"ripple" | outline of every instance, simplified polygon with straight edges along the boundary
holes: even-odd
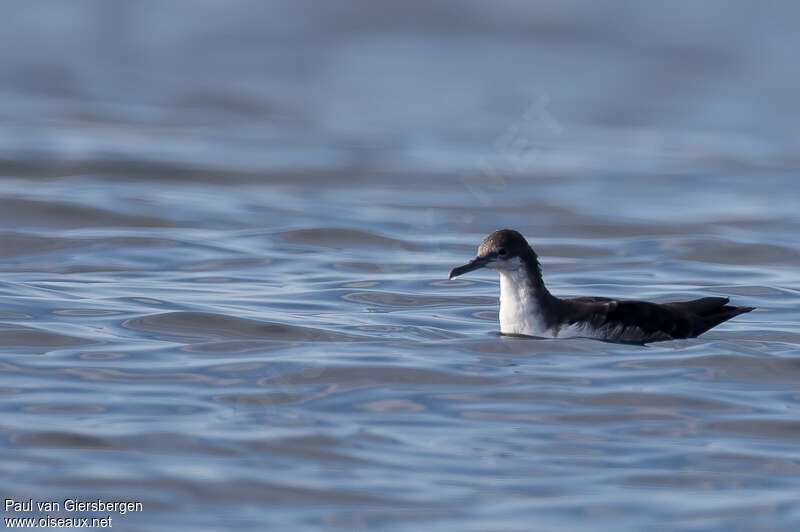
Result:
[[[118,315],[123,313],[120,311],[104,309],[61,309],[54,311],[54,314],[66,316],[91,317],[105,316]]]
[[[171,493],[184,493],[200,503],[213,505],[226,504],[267,505],[272,508],[276,505],[302,507],[306,505],[334,505],[343,504],[393,507],[402,504],[401,500],[361,492],[355,489],[349,490],[341,487],[323,488],[312,486],[305,486],[300,482],[268,482],[244,478],[239,478],[228,481],[206,481],[201,484],[167,477],[151,477],[145,480],[131,479],[128,488],[152,492],[166,489]],[[75,475],[72,482],[68,483],[72,487],[95,487],[99,479],[92,476],[79,476]],[[123,486],[128,483],[122,480]]]
[[[260,453],[266,452],[306,460],[320,460],[326,462],[366,463],[366,460],[346,454],[341,450],[351,446],[349,441],[322,435],[303,436],[280,438],[265,440],[250,440],[242,444],[248,449]]]
[[[390,307],[428,307],[454,305],[486,305],[495,304],[497,300],[496,298],[482,296],[435,296],[420,294],[405,294],[388,292],[368,291],[362,292],[354,292],[343,295],[341,298],[347,301],[372,304],[374,305]]]
[[[763,438],[783,440],[794,442],[800,441],[800,421],[792,419],[739,418],[737,419],[706,422],[702,424],[703,430],[710,434],[725,434],[755,438]]]
[[[234,340],[230,341],[209,342],[195,343],[183,347],[182,350],[193,353],[218,355],[221,354],[234,354],[263,353],[277,349],[281,346],[272,341],[244,340]]]
[[[720,287],[719,289],[724,291],[727,294],[733,295],[756,296],[777,296],[790,295],[791,291],[770,286],[756,285],[740,285],[738,286],[730,286]]]
[[[265,393],[229,394],[221,395],[214,395],[213,400],[222,404],[234,406],[239,408],[266,407],[293,404],[301,404],[318,396],[315,392],[302,393],[280,392],[267,392]]]
[[[648,408],[661,409],[701,411],[742,411],[741,407],[721,401],[692,396],[650,393],[622,392],[597,394],[571,399],[570,402],[589,406],[610,407]]]
[[[335,262],[330,265],[335,270],[346,272],[365,273],[398,274],[412,271],[416,267],[411,264],[403,264],[380,262],[352,262]]]
[[[800,252],[792,248],[772,244],[758,243],[741,243],[719,240],[694,240],[684,243],[686,249],[675,258],[713,264],[749,265],[762,266],[769,264],[774,265],[796,265],[800,259]]]
[[[172,224],[164,219],[149,216],[129,215],[89,206],[58,202],[51,199],[45,201],[6,197],[0,199],[0,222],[7,222],[10,226],[19,225],[55,227],[59,228],[72,227],[167,227]]]
[[[53,238],[40,236],[11,233],[0,234],[0,257],[8,257],[61,250],[77,245],[77,241],[71,239]]]
[[[348,249],[370,247],[388,249],[394,249],[406,251],[422,251],[424,248],[416,244],[360,230],[340,228],[317,228],[313,229],[302,229],[273,234],[275,238],[289,243]]]
[[[618,251],[607,247],[583,245],[577,244],[544,244],[536,247],[538,255],[551,257],[597,259],[614,257],[621,255]]]
[[[760,382],[773,382],[777,383],[796,382],[800,377],[800,359],[792,358],[755,357],[740,355],[706,355],[675,359],[661,359],[626,361],[617,365],[620,367],[646,369],[645,368],[688,368],[704,370],[701,373],[689,376],[699,380],[709,379]]]
[[[678,472],[673,474],[651,475],[631,475],[619,480],[621,484],[633,487],[666,488],[701,490],[706,491],[747,487],[755,487],[759,484],[751,478],[739,472],[732,472],[725,474],[694,474],[686,472]]]
[[[222,259],[198,262],[180,266],[178,270],[185,271],[226,271],[263,266],[271,263],[273,259],[267,258],[232,258],[230,259]]]
[[[369,366],[358,366],[321,368],[317,371],[311,372],[306,370],[260,379],[257,383],[262,386],[277,384],[283,385],[290,384],[336,383],[361,386],[366,385],[377,385],[402,384],[419,386],[424,385],[459,385],[468,384],[477,385],[498,383],[497,379],[488,377],[476,376],[411,367]]]
[[[124,353],[114,352],[87,352],[79,354],[79,358],[86,360],[117,360],[126,358],[130,356],[130,355]]]
[[[219,314],[200,312],[172,312],[161,314],[155,314],[129,319],[122,323],[124,327],[143,331],[167,333],[176,336],[189,336],[195,338],[213,338],[222,339],[255,338],[286,341],[325,341],[336,342],[361,340],[361,337],[332,332],[327,330],[240,318]]]
[[[45,348],[67,347],[92,344],[97,342],[89,339],[20,326],[18,325],[0,324],[0,345],[4,347],[12,347],[38,349]]]
[[[66,431],[40,431],[13,435],[11,439],[16,443],[33,446],[44,447],[51,447],[73,449],[112,449],[118,446],[111,440],[104,438],[86,434]]]
[[[104,412],[106,407],[99,405],[73,404],[39,404],[22,407],[21,410],[25,412],[43,414],[58,414],[62,415],[79,414],[94,414]]]
[[[28,314],[11,312],[5,311],[0,311],[0,319],[32,319],[32,316]]]
[[[243,379],[227,378],[217,378],[198,372],[193,373],[176,371],[166,372],[137,372],[108,368],[71,367],[59,369],[58,372],[62,374],[76,376],[82,379],[98,382],[157,383],[168,383],[172,384],[187,383],[202,383],[214,386],[229,386],[241,383]]]
[[[385,399],[370,402],[359,405],[356,407],[372,412],[416,412],[425,411],[425,405],[405,399]]]
[[[767,455],[724,452],[713,452],[709,453],[699,453],[686,457],[693,468],[709,471],[715,471],[728,472],[735,468],[745,467],[747,471],[773,475],[800,476],[800,463],[792,459]]]

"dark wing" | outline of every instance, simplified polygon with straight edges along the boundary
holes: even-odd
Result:
[[[657,339],[684,338],[694,336],[694,328],[689,313],[682,309],[644,301],[617,300],[606,298],[577,298],[564,300],[565,306],[564,320],[568,323],[587,322],[594,328],[607,330],[610,339],[649,341]]]
[[[665,305],[676,309],[685,311],[689,313],[701,316],[712,313],[723,307],[729,302],[729,298],[723,297],[707,297],[689,301],[665,303]]]
[[[594,303],[606,303],[614,301],[619,301],[614,299],[605,297],[578,297],[574,298],[566,299],[565,301],[575,302]]]
[[[562,316],[567,323],[586,321],[596,328],[602,328],[614,334],[608,339],[634,339],[640,336],[642,341],[661,339],[694,337],[735,316],[753,310],[753,307],[738,307],[727,305],[730,299],[722,297],[707,297],[685,302],[657,303],[638,301],[617,300],[606,298],[585,297],[563,300],[565,307]]]
[[[752,311],[755,307],[739,307],[728,305],[729,299],[724,297],[707,297],[691,301],[667,303],[664,306],[687,312],[692,322],[693,328],[693,336],[697,336],[721,323],[730,319],[740,314]]]
[[[694,329],[689,316],[685,311],[650,302],[640,301],[617,301],[616,304],[609,304],[609,308],[605,315],[605,324],[617,324],[622,325],[628,330],[640,330],[644,339],[665,338],[686,338],[694,335]]]

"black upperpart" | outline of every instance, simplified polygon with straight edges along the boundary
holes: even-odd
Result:
[[[551,295],[544,285],[537,255],[520,232],[508,228],[492,232],[479,246],[477,256],[467,264],[454,268],[450,273],[450,279],[498,261],[511,260],[517,257],[523,262],[533,289],[532,296],[536,301],[546,325],[557,333],[561,327],[576,323],[590,325],[594,328],[609,331],[606,339],[624,341],[633,338],[643,341],[650,341],[694,337],[737,315],[751,311],[754,307],[739,307],[728,305],[728,298],[710,297],[684,302],[656,303],[595,297],[561,299]]]
[[[690,301],[661,303],[631,300],[621,300],[597,297],[582,297],[570,299],[559,299],[560,314],[556,321],[566,324],[582,322],[589,323],[592,327],[609,331],[608,340],[631,340],[645,342],[683,338],[693,338],[720,324],[740,314],[752,311],[755,307],[739,307],[728,305],[729,299],[724,297],[707,297]]]

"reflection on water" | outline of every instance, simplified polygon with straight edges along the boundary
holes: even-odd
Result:
[[[357,0],[331,5],[237,0],[220,5],[174,2],[156,9],[146,3],[108,2],[18,6],[0,24],[11,46],[0,51],[6,75],[0,85],[0,378],[3,492],[13,498],[141,500],[146,511],[119,517],[119,527],[154,530],[377,528],[478,530],[581,529],[789,529],[800,521],[798,439],[800,229],[796,119],[796,6],[682,5],[680,9],[583,3],[552,6],[439,1],[384,4]],[[449,269],[471,257],[483,236],[500,227],[518,228],[535,244],[553,293],[667,300],[722,295],[757,309],[696,338],[637,347],[579,339],[555,340],[506,337],[497,334],[498,281],[490,271],[448,282]]]

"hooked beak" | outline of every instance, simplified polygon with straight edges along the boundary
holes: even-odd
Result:
[[[454,268],[449,275],[449,279],[453,279],[453,278],[486,266],[490,259],[487,257],[477,257],[465,265]]]

